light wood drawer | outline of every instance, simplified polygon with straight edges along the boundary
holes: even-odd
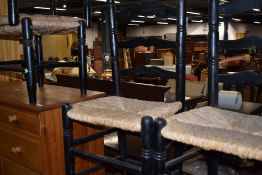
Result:
[[[18,110],[13,110],[10,108],[0,106],[0,125],[15,129],[16,130],[18,130],[30,132],[35,134],[40,135],[39,122],[38,116],[35,114],[30,113]]]
[[[40,142],[36,139],[31,138],[24,136],[20,136],[19,134],[15,135],[11,134],[10,133],[3,130],[0,130],[0,141],[1,139],[0,146],[0,154],[5,157],[19,163],[20,164],[29,168],[31,168],[38,171],[40,170]]]
[[[5,158],[2,162],[2,169],[3,175],[41,175],[37,172],[33,172],[35,171],[29,169],[14,162],[6,159]]]

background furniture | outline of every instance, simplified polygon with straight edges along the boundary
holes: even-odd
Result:
[[[56,86],[46,85],[43,87],[37,89],[38,104],[34,105],[30,105],[28,101],[26,83],[18,81],[20,82],[13,82],[0,87],[0,141],[0,164],[0,175],[41,175],[65,175],[62,123],[62,113],[61,106],[63,102],[74,103],[104,96],[106,94],[99,92],[89,91],[88,95],[81,96],[77,89]],[[82,126],[74,122],[75,136],[79,137],[85,134],[95,133],[97,130]],[[85,146],[85,147],[92,151],[103,155],[103,140],[97,140]],[[77,168],[90,167],[91,163],[76,160]],[[103,174],[102,170],[99,174]]]
[[[121,96],[130,98],[134,98],[143,100],[156,101],[164,101],[164,95],[169,89],[169,87],[165,86],[155,85],[151,85],[138,83],[121,81]],[[100,91],[104,92],[108,95],[113,95],[114,93],[112,80],[104,80],[96,78],[88,78],[87,81],[87,89],[89,90]],[[79,79],[77,76],[67,75],[57,74],[57,85],[60,86],[64,86],[68,87],[79,88]]]
[[[218,81],[222,83],[223,83],[223,89],[228,90],[229,90],[234,87],[237,91],[240,91],[245,99],[251,102],[255,102],[256,101],[258,102],[259,99],[257,99],[259,91],[259,90],[255,89],[258,88],[260,83],[258,83],[262,81],[262,74],[260,73],[252,72],[248,71],[245,71],[241,72],[237,72],[229,74],[219,74],[218,77]],[[250,92],[246,92],[244,91],[245,89],[249,91]]]

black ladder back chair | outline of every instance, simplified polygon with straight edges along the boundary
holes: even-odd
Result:
[[[130,77],[139,78],[148,77],[153,78],[158,77],[156,78],[172,79],[176,79],[177,75],[178,74],[174,71],[165,70],[164,68],[151,65],[143,65],[145,66],[141,66],[125,69],[120,69],[119,72],[119,76],[124,77]],[[150,46],[154,46],[158,48],[170,48],[175,49],[176,47],[176,42],[163,39],[161,39],[154,37],[136,37],[136,38],[129,40],[122,41],[118,43],[118,48],[133,48],[139,46],[149,47]]]
[[[180,113],[172,116],[167,120],[160,118],[156,119],[154,123],[154,138],[157,138],[154,142],[154,153],[155,151],[154,162],[155,174],[165,174],[170,172],[172,174],[181,175],[182,171],[181,166],[184,161],[194,157],[200,153],[204,153],[207,157],[208,175],[218,175],[219,154],[226,154],[238,156],[242,158],[260,161],[262,161],[262,149],[261,145],[262,137],[261,133],[256,132],[261,130],[262,122],[261,116],[249,115],[217,108],[218,104],[218,82],[221,78],[218,74],[218,30],[219,8],[229,12],[234,8],[240,11],[250,10],[256,4],[262,5],[262,1],[252,0],[252,3],[242,0],[233,0],[225,4],[225,10],[223,5],[219,6],[218,0],[209,0],[209,38],[208,42],[209,48],[209,71],[208,98],[209,106]],[[164,144],[164,139],[174,141],[176,145],[186,144],[198,147],[198,148],[183,153],[171,160],[167,161],[165,159],[165,152],[169,145]],[[185,19],[178,15],[178,21],[180,22]],[[185,4],[185,0],[179,0],[180,4]],[[181,11],[180,7],[180,13],[185,14],[185,9]],[[248,6],[244,6],[238,2],[242,2]],[[258,84],[253,82],[252,86]]]
[[[22,72],[25,76],[27,85],[29,100],[30,104],[37,104],[36,93],[37,90],[36,85],[36,79],[40,88],[44,83],[44,68],[67,67],[79,67],[80,83],[80,88],[81,94],[86,94],[86,69],[87,71],[86,62],[86,51],[87,47],[85,43],[86,39],[86,22],[83,20],[74,19],[71,17],[49,16],[43,15],[19,15],[18,11],[17,0],[8,0],[8,23],[2,22],[0,29],[0,33],[8,35],[23,35],[23,40],[25,60],[19,60],[0,62],[0,70],[9,71]],[[60,63],[56,62],[47,62],[43,61],[42,34],[51,34],[70,31],[74,31],[77,27],[79,46],[79,60],[81,61],[75,62]],[[50,14],[54,15],[56,10],[55,6],[56,6],[55,0],[51,0],[51,8]],[[35,50],[37,58],[35,62],[34,56],[33,43],[33,34],[35,37]],[[18,68],[11,65],[15,64],[19,64],[23,65],[23,61],[26,65]],[[2,21],[6,21],[5,17],[0,16],[2,19]],[[44,26],[48,25],[48,31]],[[18,24],[21,22],[23,24]],[[34,74],[37,73],[37,76]]]
[[[115,92],[115,96],[104,97],[72,105],[68,104],[64,105],[63,110],[64,135],[65,147],[65,152],[66,170],[67,174],[75,174],[74,161],[75,156],[80,157],[88,160],[92,160],[96,162],[98,167],[92,169],[97,169],[100,165],[113,166],[123,169],[123,174],[127,174],[131,172],[147,175],[153,174],[153,140],[152,136],[153,132],[153,119],[159,116],[167,117],[175,113],[180,110],[182,106],[180,102],[169,103],[159,102],[154,102],[120,97],[120,75],[145,76],[154,76],[174,78],[176,77],[176,73],[162,70],[158,68],[134,68],[126,70],[119,70],[119,64],[117,50],[119,48],[117,40],[115,18],[115,5],[114,0],[108,0],[109,24],[111,44],[111,61],[113,76],[113,80]],[[76,147],[80,144],[85,143],[116,131],[118,132],[119,155],[113,158],[93,154],[85,150],[80,150]],[[73,139],[72,122],[74,121],[83,122],[108,128],[95,134],[89,135],[86,137],[78,139]],[[141,161],[129,160],[125,143],[126,135],[127,134],[141,135],[142,142],[141,149]],[[87,172],[93,171],[89,169],[84,172]]]

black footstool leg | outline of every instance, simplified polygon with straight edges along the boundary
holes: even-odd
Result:
[[[161,131],[164,126],[165,128],[166,122],[164,119],[160,118],[159,118],[155,120],[154,127],[154,156],[153,154],[154,162],[154,174],[156,175],[160,175],[165,174],[165,168],[166,156],[166,152],[164,143],[164,139],[161,134]]]
[[[74,160],[73,154],[72,156],[70,149],[73,147],[73,125],[72,121],[67,115],[68,110],[72,109],[70,108],[72,107],[68,104],[63,104],[62,111],[63,120],[64,136],[64,153],[65,161],[66,175],[75,175]]]
[[[141,129],[142,147],[141,157],[142,161],[142,175],[152,175],[153,173],[153,166],[152,168],[153,162],[152,160],[153,154],[152,135],[153,133],[153,120],[151,117],[147,116],[145,117],[143,117],[141,123]]]

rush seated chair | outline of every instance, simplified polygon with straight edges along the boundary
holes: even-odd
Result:
[[[160,148],[159,150],[155,150],[159,154],[163,154],[164,148],[160,146],[163,145],[163,140],[166,139],[174,141],[177,143],[181,143],[194,146],[200,148],[195,150],[187,152],[181,156],[169,161],[154,159],[156,166],[159,165],[157,174],[163,174],[171,168],[180,164],[184,161],[201,153],[205,152],[208,157],[207,161],[208,167],[208,171],[210,175],[218,173],[217,172],[217,162],[220,154],[227,154],[236,156],[245,159],[258,161],[262,161],[262,146],[261,148],[262,140],[262,118],[259,116],[251,115],[219,109],[214,107],[207,106],[207,107],[200,108],[178,114],[171,117],[166,121],[163,119],[155,119],[155,128],[159,128],[156,132],[155,138],[162,138],[155,142]],[[216,164],[213,164],[212,160],[216,162]]]
[[[115,22],[115,11],[114,0],[108,0],[109,22],[111,49],[111,60],[113,72],[112,80],[113,80],[115,91],[115,96],[104,97],[71,105],[66,103],[63,107],[64,140],[65,152],[66,175],[75,174],[74,158],[79,157],[94,161],[98,166],[105,165],[114,166],[123,169],[123,173],[126,174],[132,171],[140,174],[149,175],[153,173],[152,161],[153,153],[153,140],[152,136],[153,130],[153,120],[159,116],[167,117],[178,112],[182,106],[181,102],[168,103],[160,102],[153,102],[120,97],[120,90],[119,65],[117,51],[117,40]],[[120,156],[114,157],[107,157],[100,155],[96,155],[85,150],[80,150],[78,146],[93,140],[104,137],[104,135],[118,131],[119,147]],[[127,133],[138,135],[141,134],[142,139],[141,158],[141,162],[131,161],[127,158],[125,139]],[[79,122],[90,125],[103,127],[104,130],[80,139],[74,140],[73,135],[73,121]],[[157,75],[161,76],[159,70],[153,68],[153,72],[157,71]],[[92,172],[90,169],[83,172]],[[172,74],[174,79],[176,74]],[[149,72],[146,69],[145,72]]]
[[[182,105],[180,102],[168,103],[147,101],[115,96],[108,96],[79,103],[72,105],[64,105],[63,110],[64,133],[65,147],[66,168],[67,174],[74,174],[74,157],[78,156],[95,161],[99,164],[106,165],[115,166],[119,168],[124,168],[125,174],[129,168],[129,170],[144,174],[152,174],[152,164],[153,146],[152,148],[153,140],[152,136],[153,126],[153,119],[154,119],[160,116],[167,117],[177,112],[181,109]],[[100,155],[96,155],[80,149],[75,146],[103,137],[105,135],[118,131],[118,137],[119,151],[121,154],[116,159],[108,157],[103,157]],[[133,135],[139,135],[141,132],[142,148],[141,159],[142,161],[141,166],[131,163],[127,158],[127,151],[125,141],[125,133],[136,133]],[[72,122],[74,121],[86,123],[96,126],[103,126],[104,130],[97,133],[75,141],[73,138]]]
[[[177,102],[169,103],[148,101],[128,98],[117,96],[108,96],[83,102],[72,105],[68,104],[64,105],[63,110],[64,132],[65,148],[66,170],[67,174],[75,174],[74,163],[74,157],[76,156],[95,161],[99,164],[106,165],[115,166],[118,168],[123,168],[125,173],[126,173],[128,169],[137,173],[140,173],[148,175],[152,173],[153,140],[152,136],[153,128],[153,120],[160,116],[168,118],[170,116],[178,112],[182,107],[182,102]],[[118,132],[118,145],[120,154],[116,159],[111,157],[103,157],[100,155],[95,155],[89,152],[80,149],[75,146],[89,142],[95,139],[102,138],[106,135],[114,132]],[[148,77],[156,76],[154,77],[175,78],[177,73],[168,71],[155,67],[143,68],[135,68],[118,70],[121,76]],[[142,150],[141,157],[142,163],[131,163],[127,158],[126,133],[139,136],[141,133],[142,145]],[[87,137],[74,140],[72,126],[73,121],[84,123],[94,126],[102,126],[103,130],[95,134],[87,136]],[[86,170],[89,172],[92,170]]]
[[[209,75],[208,94],[209,106],[180,113],[171,117],[167,120],[159,118],[155,120],[154,131],[155,144],[154,151],[156,155],[162,155],[154,157],[154,162],[155,174],[166,174],[168,170],[176,167],[177,172],[174,173],[177,175],[181,175],[181,164],[185,161],[197,155],[203,151],[207,154],[208,175],[218,175],[218,154],[228,154],[237,156],[246,159],[262,161],[262,117],[254,115],[249,115],[241,113],[220,109],[216,107],[218,103],[218,84],[217,80],[218,76],[217,72],[218,64],[218,37],[217,33],[218,29],[219,10],[226,9],[231,12],[233,7],[235,9],[241,8],[241,13],[244,10],[251,10],[252,6],[247,7],[242,4],[240,5],[239,1],[250,3],[242,0],[232,0],[229,4],[219,5],[218,0],[209,0]],[[166,161],[165,156],[166,148],[164,144],[165,139],[173,141],[176,145],[185,144],[198,147],[197,149],[181,154],[172,160]],[[262,5],[262,1],[253,1],[260,5]],[[180,0],[181,4],[186,2]],[[185,14],[185,10],[180,13]],[[256,3],[253,3],[253,8]],[[178,18],[180,20],[184,19]]]
[[[9,71],[20,72],[24,74],[26,79],[27,86],[29,99],[30,104],[37,104],[36,93],[37,95],[36,80],[37,80],[40,87],[44,85],[44,68],[67,67],[79,67],[81,94],[86,94],[86,69],[87,71],[86,62],[86,47],[85,43],[86,37],[86,21],[79,19],[75,19],[72,17],[60,16],[54,15],[55,13],[51,11],[52,15],[33,15],[21,14],[19,15],[18,11],[17,0],[8,0],[8,15],[0,15],[0,34],[3,35],[23,36],[23,48],[25,60],[16,60],[0,62],[0,70]],[[79,50],[79,60],[81,61],[67,63],[47,62],[43,61],[42,35],[48,35],[58,33],[67,33],[70,32],[78,32]],[[16,64],[25,65],[25,66],[18,67],[12,66]],[[33,35],[35,38],[35,46],[33,49]],[[34,59],[34,55],[36,55],[37,59]],[[38,76],[34,75],[36,71]],[[55,9],[54,7],[49,9]],[[54,0],[50,2],[55,2]]]

